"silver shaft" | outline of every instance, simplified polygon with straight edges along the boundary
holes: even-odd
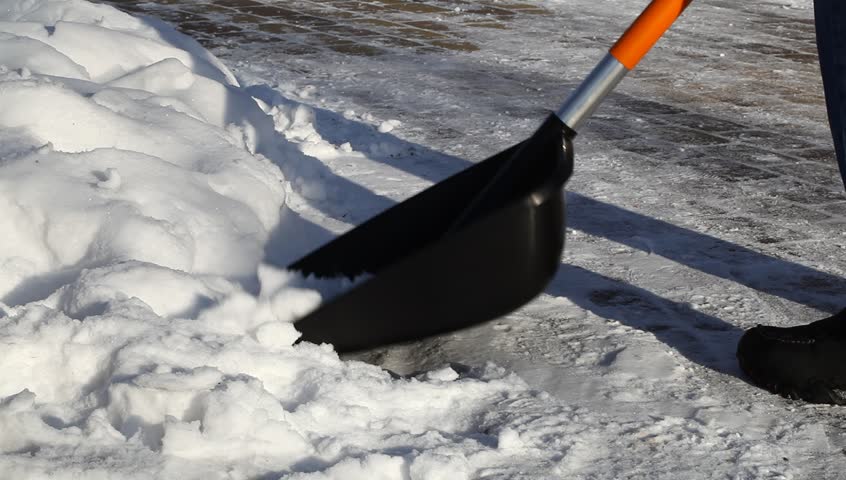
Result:
[[[606,55],[576,90],[573,91],[556,113],[560,120],[572,130],[577,131],[596,109],[602,101],[617,85],[629,71],[626,67],[610,54]]]

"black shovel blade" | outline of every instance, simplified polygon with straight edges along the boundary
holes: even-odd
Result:
[[[302,341],[333,344],[337,352],[349,352],[418,339],[460,329],[497,318],[522,306],[541,293],[558,268],[564,243],[564,199],[563,186],[573,172],[572,133],[552,114],[531,138],[475,165],[394,206],[290,265],[288,269],[319,277],[355,277],[367,273],[367,279],[325,303],[296,323]]]

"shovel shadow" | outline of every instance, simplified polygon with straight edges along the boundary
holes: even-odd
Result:
[[[844,307],[841,303],[846,290],[846,279],[799,264],[767,255],[737,244],[679,226],[574,193],[568,193],[568,227],[643,251],[658,255],[690,268],[749,287],[754,290],[826,312],[833,313]],[[646,243],[644,239],[661,240]]]
[[[655,338],[673,349],[690,361],[722,373],[743,378],[735,359],[735,350],[743,330],[721,319],[694,309],[688,304],[666,299],[644,289],[579,267],[563,264],[545,292],[551,295],[565,297],[583,309],[603,318],[615,321],[632,328],[651,333]]]

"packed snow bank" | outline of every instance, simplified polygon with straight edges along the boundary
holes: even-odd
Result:
[[[275,226],[284,197],[283,176],[269,160],[250,153],[272,147],[259,144],[257,131],[272,132],[272,123],[249,96],[240,92],[231,73],[198,46],[182,39],[191,51],[170,44],[177,34],[162,27],[155,28],[106,7],[79,2],[21,2],[5,2],[0,30],[4,44],[0,52],[0,121],[4,159],[0,180],[0,226],[5,234],[0,239],[0,300],[13,304],[39,299],[82,268],[104,267],[123,260],[138,260],[182,271],[238,278],[254,276],[268,232]]]
[[[448,368],[402,381],[371,365],[341,361],[328,345],[294,344],[298,335],[291,322],[319,304],[327,287],[261,264],[264,247],[285,203],[284,151],[294,151],[274,129],[286,113],[274,122],[222,64],[192,41],[151,20],[138,20],[108,7],[75,0],[3,0],[0,11],[0,478],[270,478],[373,479],[378,478],[461,479],[487,468],[491,475],[510,465],[529,448],[532,461],[547,464],[560,456],[559,445],[545,451],[546,436],[522,442],[514,429],[484,420],[497,402],[535,399],[520,380],[492,367],[467,374]],[[290,124],[310,121],[292,110]]]

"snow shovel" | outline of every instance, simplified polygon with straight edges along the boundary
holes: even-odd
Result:
[[[350,289],[326,302],[295,323],[303,341],[333,344],[337,352],[350,352],[419,339],[472,326],[511,313],[541,293],[557,270],[564,244],[565,205],[563,187],[573,172],[573,137],[600,103],[658,40],[692,0],[654,0],[557,111],[549,117],[530,138],[467,169],[386,210],[292,264],[287,269],[319,277],[364,277]]]

